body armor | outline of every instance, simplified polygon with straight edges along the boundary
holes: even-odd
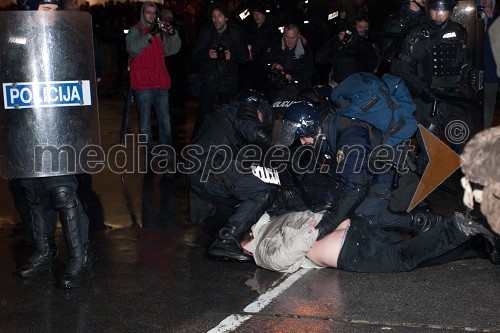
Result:
[[[466,42],[467,37],[465,29],[457,23],[451,22],[447,24],[445,29],[431,32],[427,30],[422,30],[423,37],[428,35],[425,48],[426,54],[422,61],[421,72],[422,81],[427,84],[440,88],[454,88],[457,82],[461,81],[461,68],[464,64],[466,60]]]

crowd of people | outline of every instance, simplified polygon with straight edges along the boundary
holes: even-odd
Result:
[[[99,42],[102,66],[106,69],[111,54],[116,66],[117,80],[126,80],[124,73],[130,67],[130,86],[137,102],[140,132],[148,146],[148,160],[163,151],[153,142],[150,114],[154,108],[159,128],[159,145],[172,145],[169,105],[173,90],[183,87],[189,72],[196,73],[191,89],[199,103],[191,142],[201,148],[195,157],[217,172],[205,173],[205,169],[189,174],[190,219],[198,224],[217,213],[217,205],[225,205],[233,212],[219,231],[208,253],[214,258],[252,263],[261,243],[253,230],[254,246],[242,247],[241,241],[267,210],[278,217],[291,210],[322,212],[313,219],[304,219],[300,215],[284,215],[315,232],[312,241],[300,254],[313,267],[331,266],[356,271],[397,271],[414,269],[420,264],[457,250],[441,262],[482,255],[487,251],[493,263],[500,263],[500,240],[491,231],[467,216],[457,213],[447,218],[422,205],[408,212],[400,205],[413,189],[403,181],[418,179],[428,162],[425,146],[416,132],[418,123],[439,136],[451,120],[459,120],[475,131],[491,124],[475,124],[471,117],[469,91],[477,92],[482,89],[482,67],[470,54],[465,27],[452,20],[455,0],[413,0],[403,4],[399,13],[383,21],[393,7],[376,6],[378,1],[355,0],[313,4],[306,1],[230,2],[172,1],[159,5],[155,3],[107,2],[105,6],[80,6],[92,14],[95,34]],[[25,278],[53,269],[58,253],[53,243],[53,228],[47,231],[45,211],[51,205],[59,214],[64,227],[70,260],[59,285],[65,288],[78,287],[91,276],[92,255],[88,246],[88,219],[76,194],[77,183],[73,175],[22,179],[20,183],[30,212],[35,253],[17,274]],[[143,204],[143,228],[154,228],[172,223],[172,212],[167,212],[158,220],[147,200]],[[398,152],[381,165],[358,151],[372,153],[383,144]],[[262,153],[256,165],[236,158],[247,147],[253,147]],[[414,135],[421,148],[420,152],[407,156],[395,146],[408,147],[405,141]],[[189,69],[181,73],[170,62],[179,53],[190,56]],[[288,155],[278,172],[274,161],[262,159],[271,152]],[[61,6],[60,0],[41,0],[31,10]],[[480,9],[490,23],[494,21],[494,10]],[[271,256],[275,250],[263,247],[258,256]],[[401,231],[414,236],[412,242],[395,235]],[[485,242],[468,242],[475,234],[484,236]],[[299,172],[308,161],[313,161],[309,172]],[[303,235],[295,233],[288,238],[300,242]],[[460,154],[464,142],[459,142],[452,147]],[[381,111],[390,116],[381,126]],[[152,167],[145,176],[145,180],[155,176]],[[410,166],[410,178],[400,171]],[[162,186],[171,186],[171,179],[162,180]],[[387,256],[374,260],[381,250]],[[317,172],[328,165],[330,172]],[[275,185],[277,172],[281,185]],[[356,114],[352,105],[359,103]],[[272,235],[284,234],[279,230]]]

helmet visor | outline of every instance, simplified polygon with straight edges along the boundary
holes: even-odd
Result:
[[[273,128],[273,144],[278,145],[291,146],[296,138],[296,134],[301,124],[285,120],[280,119],[275,121]]]

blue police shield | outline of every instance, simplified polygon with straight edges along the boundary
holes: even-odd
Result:
[[[89,172],[90,155],[95,163],[96,156],[95,152],[100,150],[100,140],[91,18],[87,12],[62,11],[50,12],[27,11],[11,12],[0,12],[0,21],[3,27],[0,32],[0,116],[0,173],[3,178],[20,178],[54,176]]]

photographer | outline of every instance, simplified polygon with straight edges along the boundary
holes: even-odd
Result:
[[[169,90],[171,86],[171,78],[165,63],[164,57],[178,53],[181,46],[181,41],[177,31],[170,24],[160,21],[159,16],[159,10],[154,2],[145,2],[141,8],[140,22],[130,28],[126,38],[127,51],[132,59],[130,76],[131,88],[135,93],[139,118],[139,128],[140,134],[146,134],[149,153],[153,147],[153,139],[151,125],[151,108],[154,106],[158,121],[159,131],[159,141],[161,145],[172,145],[172,139],[169,106]],[[154,213],[152,202],[146,189],[148,184],[152,183],[151,172],[145,175],[144,181],[145,189],[143,195],[142,224],[143,228],[149,229],[168,225],[172,223],[171,218],[163,218],[157,219]]]
[[[148,135],[148,143],[151,149],[152,137],[150,119],[151,107],[154,105],[158,120],[160,133],[159,138],[160,143],[168,145],[172,143],[169,109],[169,91],[171,84],[171,78],[164,61],[165,56],[176,54],[180,50],[181,42],[179,35],[172,26],[159,20],[159,10],[154,2],[146,2],[142,5],[140,22],[130,28],[126,38],[127,51],[132,59],[130,76],[131,87],[135,92],[139,113],[140,133]]]
[[[315,61],[319,64],[332,64],[330,83],[333,87],[352,74],[359,72],[374,72],[378,62],[378,55],[376,49],[369,39],[366,32],[369,28],[369,21],[367,17],[362,16],[357,18],[354,25],[348,25],[340,24],[338,35],[331,39],[316,52]]]
[[[298,26],[294,24],[288,24],[284,26],[283,37],[274,45],[268,50],[265,56],[265,64],[271,72],[270,79],[270,89],[269,94],[271,102],[280,99],[288,99],[296,96],[300,90],[311,85],[311,79],[313,71],[313,53],[306,39],[300,35],[300,31]]]
[[[226,6],[221,3],[213,3],[210,8],[211,22],[200,30],[193,46],[192,55],[193,64],[199,66],[199,71],[201,82],[200,100],[195,127],[193,133],[194,136],[203,122],[206,116],[214,112],[216,103],[219,96],[222,100],[222,104],[226,104],[237,96],[238,75],[238,65],[248,60],[248,52],[241,28],[232,24],[228,24],[228,11]]]

